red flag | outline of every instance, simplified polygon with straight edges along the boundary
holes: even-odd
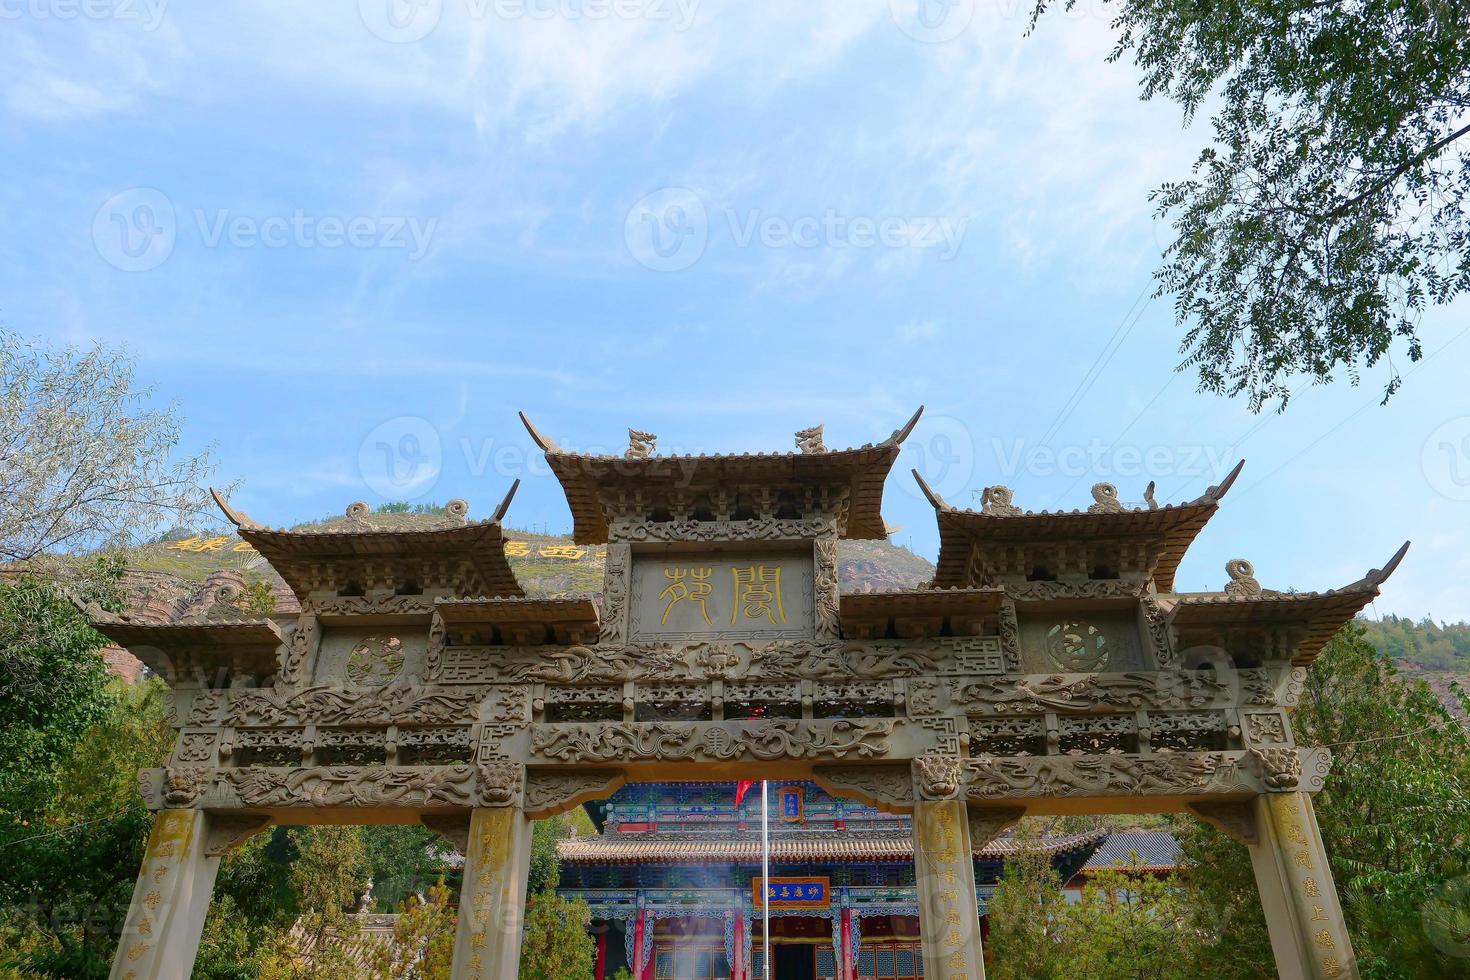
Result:
[[[744,798],[751,788],[755,785],[756,781],[751,780],[747,781],[738,781],[736,787],[735,804],[737,808],[742,804]]]

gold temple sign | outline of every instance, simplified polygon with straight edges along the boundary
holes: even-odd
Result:
[[[631,626],[634,636],[668,640],[724,638],[739,639],[811,638],[814,629],[813,564],[809,557],[765,554],[758,556],[715,556],[688,559],[638,558],[634,560]]]

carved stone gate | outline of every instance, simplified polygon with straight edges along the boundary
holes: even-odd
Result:
[[[956,510],[923,486],[936,511],[942,543],[935,581],[923,590],[840,595],[836,542],[887,537],[880,507],[885,480],[919,414],[883,443],[829,452],[818,429],[798,433],[799,453],[661,458],[650,435],[635,432],[627,457],[570,454],[526,424],[564,488],[579,544],[607,544],[603,598],[527,599],[505,559],[501,524],[515,487],[488,521],[470,522],[460,501],[439,526],[408,531],[375,526],[366,505],[353,504],[348,528],[274,531],[219,503],[233,523],[285,579],[302,603],[294,623],[267,618],[154,623],[89,610],[98,628],[172,682],[178,742],[166,768],[140,774],[143,795],[157,815],[113,972],[115,980],[188,977],[221,854],[271,824],[421,822],[454,841],[467,857],[453,973],[456,980],[515,977],[531,822],[607,795],[631,779],[813,778],[831,791],[913,816],[923,951],[929,978],[976,980],[985,976],[971,852],[1026,814],[1190,810],[1249,846],[1282,977],[1350,977],[1358,975],[1310,801],[1329,771],[1329,752],[1295,744],[1290,720],[1307,667],[1329,637],[1369,601],[1401,558],[1334,593],[1280,593],[1260,588],[1247,561],[1231,562],[1223,593],[1176,594],[1173,579],[1185,552],[1241,469],[1189,504],[1124,507],[1112,485],[1098,484],[1087,512],[1022,513],[1004,487],[988,488],[981,511]]]

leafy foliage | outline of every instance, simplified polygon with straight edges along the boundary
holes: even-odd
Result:
[[[450,890],[441,882],[429,888],[423,899],[416,895],[409,896],[399,911],[392,944],[381,944],[375,948],[372,961],[371,980],[450,980],[457,915],[450,907]]]
[[[176,458],[182,425],[175,408],[149,408],[150,391],[136,387],[131,361],[123,351],[99,345],[86,351],[33,344],[0,330],[0,561],[26,561],[60,548],[78,552],[143,540],[187,515],[208,512],[201,485],[213,466],[207,453]]]
[[[105,667],[97,653],[104,642],[55,584],[27,574],[0,584],[0,721],[0,835],[23,836],[28,822],[39,818],[54,801],[61,771],[84,733],[105,716],[112,703]],[[117,608],[121,597],[116,583],[121,571],[113,559],[93,561],[72,583],[78,597]]]
[[[1442,671],[1470,671],[1470,623],[1438,623],[1427,617],[1417,623],[1406,617],[1388,615],[1379,620],[1361,620],[1367,639],[1377,648],[1398,664],[1412,664],[1429,670]]]
[[[583,899],[567,900],[550,891],[543,891],[531,897],[527,906],[519,976],[521,980],[563,980],[591,975],[595,958],[595,943],[589,931],[592,911]]]
[[[1417,323],[1427,306],[1448,303],[1470,285],[1470,160],[1462,149],[1470,94],[1470,4],[1434,0],[1270,0],[1246,4],[1202,4],[1178,0],[1110,0],[1119,37],[1112,59],[1130,54],[1142,73],[1143,97],[1167,96],[1182,105],[1187,123],[1201,107],[1215,104],[1213,143],[1198,156],[1192,179],[1163,184],[1152,197],[1177,234],[1156,274],[1161,291],[1174,294],[1176,319],[1187,329],[1182,346],[1203,390],[1245,396],[1254,411],[1271,400],[1285,406],[1296,374],[1321,384],[1343,370],[1355,384],[1360,370],[1402,349],[1411,361],[1423,357]],[[1383,398],[1395,392],[1402,378],[1391,368]],[[1034,17],[1045,12],[1050,0],[1036,0]]]
[[[1059,879],[1049,860],[1033,847],[1008,863],[990,903],[989,974],[999,980],[1060,980],[1077,977],[1152,980],[1222,975],[1211,966],[1206,969],[1197,955],[1203,949],[1192,929],[1191,907],[1184,883],[1172,875],[1163,877],[1124,868],[1097,873],[1088,882],[1077,902],[1064,900]]]

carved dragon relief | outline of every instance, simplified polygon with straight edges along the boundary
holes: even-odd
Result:
[[[892,720],[867,720],[812,722],[794,721],[763,721],[709,725],[694,723],[651,723],[614,726],[590,724],[539,726],[533,730],[532,753],[536,757],[568,763],[695,760],[720,761],[746,757],[766,761],[782,759],[875,758],[888,755],[895,724]]]
[[[1048,756],[1032,758],[996,758],[984,756],[965,760],[965,791],[971,800],[991,801],[1022,797],[1166,795],[1219,792],[1238,783],[1237,765],[1232,757],[1224,753],[1173,753],[1150,758],[1121,755],[1080,756]]]
[[[273,726],[309,723],[322,724],[383,724],[398,723],[443,724],[473,720],[490,687],[428,687],[411,683],[394,683],[385,687],[354,690],[324,685],[298,689],[261,688],[211,692],[195,700],[188,717],[191,726],[227,725],[236,727]]]

